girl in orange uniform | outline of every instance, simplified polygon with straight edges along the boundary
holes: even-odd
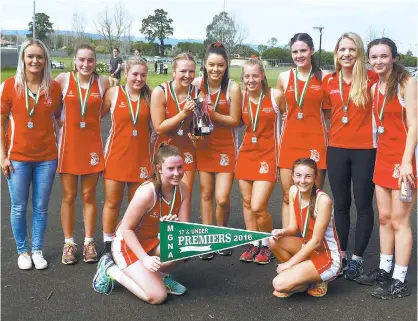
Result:
[[[205,137],[205,144],[201,143],[196,150],[197,168],[199,172],[202,224],[213,224],[215,211],[213,203],[215,197],[216,203],[216,222],[218,226],[227,226],[230,212],[230,197],[235,169],[237,146],[237,134],[235,129],[239,124],[241,116],[241,107],[242,101],[240,87],[229,78],[229,62],[224,46],[219,43],[214,43],[208,46],[204,60],[203,77],[195,80],[195,85],[200,88],[201,96],[210,96],[209,114],[214,126],[211,134]],[[213,259],[213,253],[200,255],[200,259]],[[232,251],[228,249],[217,252],[221,255],[230,255]]]
[[[372,285],[378,284],[382,285],[373,291],[372,295],[381,299],[388,299],[401,298],[411,294],[406,278],[412,250],[413,240],[411,225],[411,216],[416,198],[416,171],[414,153],[417,143],[417,81],[397,62],[398,56],[397,47],[393,41],[387,38],[382,38],[371,41],[368,46],[368,60],[379,77],[379,82],[372,87],[373,101],[373,113],[377,123],[378,139],[376,162],[373,180],[376,185],[376,194],[380,226],[380,264],[378,269],[372,269],[368,274],[360,276],[356,281],[361,284]],[[399,200],[407,188],[409,192],[410,200]],[[393,274],[390,274],[392,267],[394,253],[396,259]]]
[[[376,74],[366,69],[364,46],[360,37],[356,33],[344,33],[338,40],[334,52],[335,72],[324,77],[323,84],[327,102],[331,113],[329,135],[329,145],[327,149],[327,167],[330,184],[334,200],[336,225],[343,255],[343,267],[342,272],[347,280],[355,280],[363,271],[363,254],[366,248],[373,229],[374,221],[374,215],[372,203],[374,191],[374,185],[372,179],[376,153],[376,138],[374,124],[372,116],[372,100],[370,94],[370,88],[377,79]],[[350,228],[351,182],[353,183],[353,190],[357,214],[356,230],[354,250],[350,260],[347,256],[348,239]]]
[[[148,68],[147,64],[143,59],[127,60],[125,69],[127,81],[126,86],[111,87],[105,94],[102,116],[106,115],[111,110],[112,126],[104,149],[105,157],[104,184],[106,198],[103,211],[103,230],[104,246],[103,253],[109,253],[113,234],[115,230],[126,183],[128,187],[128,201],[130,202],[140,184],[144,182],[151,172],[150,141],[151,135],[150,112],[149,108],[151,91],[146,83]]]
[[[31,269],[34,263],[36,269],[45,269],[48,265],[42,254],[48,215],[48,205],[57,166],[57,153],[54,118],[54,114],[59,115],[61,99],[60,85],[52,79],[50,68],[51,61],[46,47],[41,41],[34,39],[27,39],[22,43],[19,55],[18,65],[15,76],[6,80],[0,87],[1,125],[1,165],[3,173],[7,179],[11,200],[11,210],[10,219],[18,254],[18,267],[23,270]],[[29,248],[27,242],[27,223],[26,214],[30,188],[32,184],[32,191],[32,258],[29,254]]]
[[[282,215],[282,223],[284,227],[288,224],[289,200],[289,189],[292,184],[292,165],[297,158],[309,157],[317,163],[319,171],[316,184],[319,188],[323,187],[326,171],[326,156],[327,138],[323,110],[324,93],[322,87],[322,72],[313,58],[314,50],[312,38],[307,33],[298,33],[291,38],[290,43],[292,58],[297,67],[279,75],[277,87],[280,91],[284,92],[286,103],[281,105],[281,112],[287,114],[283,123],[279,151],[278,167],[280,168],[280,178],[283,196]]]
[[[159,272],[166,270],[174,264],[173,262],[161,264],[160,259],[159,230],[160,220],[174,220],[187,221],[189,216],[188,210],[190,194],[186,184],[181,181],[184,174],[183,159],[178,149],[174,146],[163,143],[156,153],[154,160],[154,171],[151,181],[145,183],[139,187],[115,233],[112,248],[113,261],[110,255],[104,255],[99,262],[97,272],[94,278],[93,287],[98,293],[110,294],[113,288],[113,280],[117,281],[139,298],[151,304],[159,304],[165,301],[167,294],[180,295],[186,293],[186,288],[177,282],[170,275]]]
[[[151,116],[154,129],[157,135],[155,146],[159,146],[164,141],[170,140],[170,144],[179,148],[184,161],[184,173],[183,180],[192,191],[196,166],[196,159],[195,148],[191,139],[195,139],[190,130],[192,119],[192,114],[197,104],[191,99],[197,98],[197,89],[192,85],[195,75],[195,70],[196,66],[193,57],[186,53],[176,55],[172,63],[173,80],[165,83],[155,88],[152,93],[151,104]],[[154,149],[154,156],[156,151]]]
[[[83,249],[84,262],[97,262],[97,254],[93,238],[97,212],[96,197],[96,187],[99,175],[104,169],[103,149],[100,128],[101,110],[104,94],[109,86],[108,77],[100,76],[95,72],[96,58],[95,50],[91,46],[83,44],[76,48],[74,60],[75,72],[60,73],[56,79],[61,86],[63,98],[63,109],[61,117],[62,126],[59,135],[58,171],[61,175],[61,181],[63,189],[63,198],[61,208],[61,220],[64,232],[65,241],[62,259],[62,264],[74,264],[78,261],[76,255],[77,249],[73,239],[75,202],[77,194],[78,177],[81,176],[81,186],[85,232],[85,237]]]
[[[315,183],[318,173],[317,164],[313,159],[305,158],[296,160],[293,167],[293,173],[294,185],[290,188],[289,195],[290,207],[289,224],[283,229],[273,230],[273,236],[270,240],[271,248],[277,259],[281,262],[277,268],[277,275],[273,281],[274,295],[280,298],[286,298],[295,293],[306,291],[310,296],[321,297],[327,293],[328,283],[338,276],[341,265],[341,254],[333,216],[333,206],[331,198],[325,193],[316,187]],[[302,237],[296,236],[299,232]]]
[[[283,98],[277,89],[269,89],[262,62],[257,58],[250,58],[243,65],[241,81],[245,88],[242,114],[242,118],[246,126],[243,140],[238,153],[235,176],[239,181],[239,185],[243,200],[243,212],[247,230],[259,231],[271,233],[273,227],[272,217],[267,210],[268,202],[277,180],[277,150],[280,124],[279,117],[279,99]],[[268,239],[264,239],[261,246],[257,241],[246,245],[245,250],[239,258],[244,262],[254,262],[258,264],[268,264],[272,258]]]

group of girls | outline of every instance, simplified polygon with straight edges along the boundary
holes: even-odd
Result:
[[[241,87],[229,78],[229,61],[222,43],[214,43],[207,48],[202,77],[195,79],[195,62],[189,54],[180,54],[172,62],[173,79],[151,90],[146,83],[148,67],[143,60],[129,60],[126,65],[126,86],[110,87],[107,77],[95,74],[95,50],[86,44],[76,48],[74,61],[75,71],[61,74],[52,81],[48,51],[39,40],[28,40],[22,45],[16,76],[4,81],[1,92],[1,167],[8,181],[12,203],[11,221],[19,255],[18,264],[21,269],[47,268],[42,252],[49,197],[56,169],[60,174],[63,191],[61,215],[65,241],[62,258],[64,265],[77,263],[77,247],[73,239],[75,203],[80,175],[85,229],[83,256],[85,262],[97,262],[98,256],[93,239],[97,211],[95,195],[99,174],[103,172],[106,199],[103,211],[103,253],[93,283],[95,291],[110,294],[115,279],[142,300],[154,304],[163,302],[168,294],[183,294],[187,289],[164,272],[173,264],[161,263],[159,257],[159,220],[189,221],[192,189],[196,170],[199,174],[201,215],[203,224],[227,225],[230,212],[230,195],[234,178],[238,180],[242,196],[245,226],[248,230],[272,232],[272,239],[245,245],[240,261],[268,264],[274,256],[278,259],[277,276],[273,282],[274,296],[285,297],[304,291],[313,296],[325,296],[328,282],[340,274],[361,284],[378,285],[372,294],[385,300],[411,294],[405,279],[412,248],[411,214],[415,200],[416,172],[414,154],[416,143],[416,82],[397,61],[397,46],[388,38],[377,39],[368,45],[367,55],[373,71],[366,70],[366,55],[361,38],[356,33],[345,33],[338,40],[334,51],[335,73],[325,73],[315,64],[313,40],[307,33],[298,33],[290,41],[291,54],[296,67],[280,74],[275,89],[269,87],[262,62],[255,58],[248,59],[242,66]],[[379,268],[363,273],[363,258],[374,224],[372,202],[375,186],[379,213],[381,258]],[[214,127],[209,137],[194,136],[192,118],[199,96],[209,101],[208,112]],[[283,194],[282,228],[273,230],[272,217],[266,208],[279,175]],[[351,181],[357,210],[356,234],[353,255],[349,258],[347,253],[350,225]],[[32,259],[26,241],[26,208],[31,182],[33,188]],[[100,131],[101,118],[110,112],[112,123],[108,139],[103,149]],[[128,191],[129,206],[121,222],[116,225],[126,183]],[[401,184],[413,188],[412,202],[406,203],[399,200]],[[322,191],[327,168],[334,201]],[[241,122],[245,127],[244,136],[238,148],[237,128]],[[199,256],[205,260],[213,259],[215,252]],[[58,128],[58,146],[55,145],[55,123]],[[231,250],[222,250],[218,255],[231,255]],[[331,119],[328,133],[324,119]],[[395,269],[391,273],[395,254]]]

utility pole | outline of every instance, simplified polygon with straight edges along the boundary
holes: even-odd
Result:
[[[35,0],[33,0],[33,39],[36,39],[35,28],[35,19],[36,21],[35,16]]]
[[[323,31],[324,27],[314,27],[314,29],[319,30],[320,34],[320,38],[319,51],[318,66],[320,69],[321,65],[321,57],[322,35],[322,29]]]
[[[224,39],[224,17],[222,20],[222,28],[221,39],[221,43],[223,43]],[[225,13],[225,1],[227,0],[224,0],[223,3],[223,13]]]

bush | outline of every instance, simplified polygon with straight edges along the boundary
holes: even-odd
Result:
[[[99,73],[104,73],[109,71],[108,69],[108,65],[104,62],[97,62],[96,65],[96,71]]]

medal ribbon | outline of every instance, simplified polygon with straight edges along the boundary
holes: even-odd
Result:
[[[379,93],[379,89],[380,81],[376,87],[377,100],[376,105],[378,106],[376,106],[379,118],[379,119],[382,125],[384,118],[384,114],[386,105],[386,101],[387,99],[386,94],[379,114],[379,99],[380,95]]]
[[[80,104],[80,110],[82,118],[84,119],[86,113],[87,107],[87,103],[90,92],[91,87],[94,79],[94,75],[91,75],[86,92],[86,94],[83,101],[82,95],[81,86],[79,79],[79,75],[80,74],[76,73],[75,78],[77,86],[77,90],[79,98]]]
[[[33,97],[33,95],[29,90],[25,81],[25,98],[27,113],[28,111],[29,118],[32,118],[34,114],[35,110],[36,107],[39,100],[40,92],[40,85],[37,92],[36,97]],[[30,107],[30,101],[29,97],[32,97],[30,98],[34,99],[34,105],[32,109]]]
[[[170,81],[169,84],[169,89],[171,94],[174,99],[178,112],[179,114],[182,110],[180,107],[176,93],[173,87],[173,81]],[[188,91],[187,98],[185,99],[189,99],[191,97],[192,85],[190,85]],[[184,123],[184,119],[180,124],[180,129],[183,125]]]
[[[131,100],[128,89],[124,86],[122,87],[121,87],[126,97],[130,113],[133,126],[135,127],[135,126],[137,122],[141,107],[141,96],[139,92],[136,111],[135,114],[132,105]]]
[[[252,126],[253,133],[255,133],[258,126],[259,120],[261,103],[265,93],[261,92],[258,102],[255,116],[255,120],[254,118],[252,110],[251,102],[249,94],[248,95],[248,106],[250,119]]]
[[[169,211],[167,215],[173,214],[172,213],[174,206],[176,198],[176,193],[177,187],[175,186],[173,191],[171,200],[169,204]],[[162,210],[162,196],[160,199],[160,216],[161,218]]]
[[[304,241],[304,244],[306,244],[306,238],[308,230],[309,216],[309,210],[310,202],[309,200],[307,207],[307,211],[304,225],[302,233],[302,237]],[[300,190],[299,192],[299,196],[300,214],[302,220],[302,198]]]
[[[217,108],[219,103],[221,91],[221,87],[219,87],[218,93],[216,98],[214,106],[214,110],[212,111],[216,111]],[[210,97],[211,97],[210,90],[209,91],[209,86],[210,85],[206,84],[206,91],[209,96]]]
[[[298,68],[295,68],[295,77],[294,81],[295,89],[295,98],[296,102],[299,107],[300,110],[302,110],[302,107],[306,93],[308,88],[309,82],[312,76],[312,67],[311,67],[307,78],[303,89],[301,97],[299,99],[299,95],[298,76]]]
[[[345,104],[343,96],[343,79],[342,70],[340,70],[339,75],[339,90],[341,99],[343,106],[343,110],[344,114],[346,114],[348,110],[348,105],[350,101],[350,91],[349,93],[347,103]],[[351,92],[351,87],[350,90]]]

